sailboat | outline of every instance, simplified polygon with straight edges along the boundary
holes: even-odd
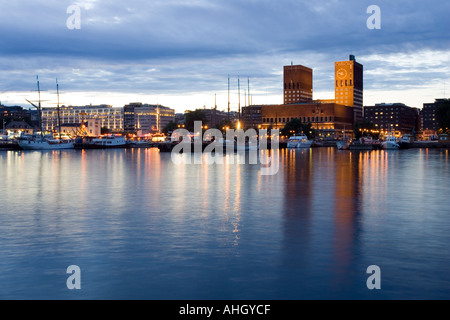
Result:
[[[59,86],[58,81],[56,81],[57,87],[58,103],[57,110],[58,116],[59,138],[57,139],[44,137],[43,133],[42,122],[42,109],[40,91],[40,86],[39,79],[37,76],[37,84],[39,99],[38,106],[37,106],[28,100],[27,101],[38,110],[39,121],[40,135],[30,138],[26,139],[22,139],[18,141],[18,145],[24,150],[63,150],[74,149],[74,143],[70,140],[66,140],[61,138],[61,122],[59,100]]]
[[[350,141],[346,134],[346,130],[344,125],[343,137],[342,140],[338,141],[337,142],[337,146],[338,150],[348,150],[350,147]]]

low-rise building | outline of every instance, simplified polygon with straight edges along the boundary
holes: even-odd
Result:
[[[17,136],[21,134],[33,134],[34,130],[27,122],[23,121],[11,121],[5,128],[6,134],[11,135],[15,135]]]

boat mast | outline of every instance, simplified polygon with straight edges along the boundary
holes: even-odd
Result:
[[[35,105],[34,103],[27,99],[25,99],[25,100],[38,110],[38,120],[39,124],[38,124],[41,136],[43,139],[43,130],[42,123],[41,100],[40,87],[39,78],[40,77],[36,76],[37,82],[38,96],[39,100],[38,105]]]
[[[240,83],[240,77],[238,77],[238,96],[239,100],[238,107],[238,118],[239,124],[240,126],[241,114],[241,100]]]
[[[59,86],[58,81],[56,78],[57,94],[57,112],[58,120],[59,136],[59,140],[61,140],[61,124],[60,107],[59,89]]]
[[[37,79],[38,97],[38,110],[39,128],[41,133],[41,137],[43,137],[42,117],[42,111],[41,100],[40,85],[39,78],[37,74]]]
[[[250,78],[248,78],[248,106],[251,106],[250,95]]]
[[[228,120],[230,120],[230,75],[228,75]]]

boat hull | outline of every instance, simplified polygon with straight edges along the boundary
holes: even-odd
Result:
[[[75,149],[92,149],[96,150],[103,149],[125,149],[130,148],[132,147],[128,144],[120,145],[106,146],[91,144],[75,144]]]
[[[300,143],[289,143],[287,144],[287,148],[292,149],[304,149],[311,148],[312,144],[312,142],[302,142]]]
[[[350,146],[350,144],[348,142],[344,141],[339,141],[338,140],[337,145],[338,150],[348,150]]]
[[[18,143],[19,147],[23,149],[24,150],[34,150],[38,151],[55,150],[69,150],[74,149],[74,144],[71,142],[58,143],[54,143],[31,141],[24,141]]]
[[[396,143],[390,142],[386,142],[382,144],[382,148],[385,150],[397,150],[401,147]]]

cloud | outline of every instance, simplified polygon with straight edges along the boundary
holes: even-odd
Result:
[[[374,31],[366,28],[367,8],[374,1],[348,0],[324,0],[320,1],[290,0],[271,1],[267,0],[226,1],[204,0],[129,0],[125,2],[108,0],[48,1],[21,0],[0,3],[0,101],[2,92],[28,92],[34,88],[34,76],[39,73],[43,83],[53,84],[55,77],[60,78],[67,92],[113,92],[136,95],[136,101],[139,97],[188,95],[192,96],[222,94],[227,90],[227,75],[231,73],[234,83],[237,76],[251,77],[255,95],[265,102],[270,97],[281,97],[282,66],[293,62],[314,68],[316,96],[333,93],[334,61],[346,60],[352,52],[365,67],[366,91],[392,87],[393,92],[418,87],[427,90],[429,82],[438,83],[448,81],[449,44],[447,14],[450,10],[450,3],[431,0],[427,2],[399,0],[394,2],[383,0],[376,1],[382,12],[382,29]],[[79,5],[81,9],[81,30],[67,30],[67,8],[71,5]],[[417,105],[422,100],[417,96]]]

